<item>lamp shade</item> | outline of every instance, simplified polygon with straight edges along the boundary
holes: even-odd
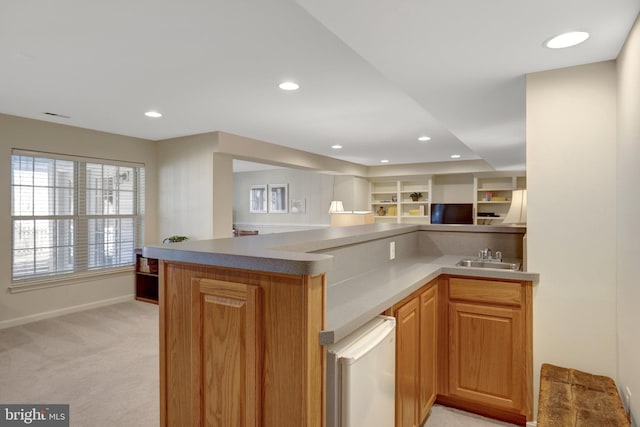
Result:
[[[331,214],[331,227],[346,226],[359,225],[366,224],[370,224],[374,223],[374,216],[373,212],[369,211],[347,211],[343,212],[337,212]]]
[[[527,197],[526,190],[516,190],[512,192],[512,201],[509,210],[501,224],[526,224],[527,220]]]
[[[341,201],[331,201],[331,203],[328,211],[330,214],[333,213],[340,212],[344,211],[343,202]]]

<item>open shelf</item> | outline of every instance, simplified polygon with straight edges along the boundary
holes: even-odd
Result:
[[[376,214],[374,218],[376,222],[417,223],[429,224],[429,219],[431,188],[431,180],[429,176],[413,176],[402,180],[394,179],[388,179],[374,180],[370,182],[370,202],[371,210]],[[413,193],[421,193],[422,197],[418,201],[413,201],[410,196]],[[410,215],[409,210],[419,210],[419,215]],[[377,215],[381,207],[388,215]]]
[[[526,177],[523,172],[479,172],[462,174],[415,175],[403,177],[383,177],[370,179],[370,210],[374,212],[375,222],[425,224],[431,224],[431,206],[435,203],[458,203],[473,204],[474,213],[473,224],[496,225],[502,223],[511,205],[514,190],[526,188]],[[423,194],[419,200],[413,201],[410,196],[414,192]],[[479,216],[478,213],[492,213],[496,215],[492,217]],[[377,215],[381,207],[388,215]]]
[[[159,297],[158,286],[158,260],[156,259],[143,257],[141,249],[135,249],[135,289],[136,287],[135,299],[140,301],[158,304]]]

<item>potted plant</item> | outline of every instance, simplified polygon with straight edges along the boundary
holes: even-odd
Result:
[[[175,235],[166,238],[161,242],[164,243],[172,243],[181,242],[188,239],[189,238],[185,236],[181,236]]]
[[[412,201],[416,202],[417,201],[423,196],[421,192],[414,192],[409,195],[412,200]]]

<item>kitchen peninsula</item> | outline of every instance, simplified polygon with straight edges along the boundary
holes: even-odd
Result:
[[[430,290],[438,302],[433,325],[437,350],[433,349],[433,388],[443,403],[519,422],[532,416],[531,310],[532,286],[538,279],[537,274],[519,271],[458,267],[456,263],[486,247],[501,251],[505,259],[522,259],[524,227],[505,227],[374,224],[257,236],[189,242],[144,247],[144,256],[160,259],[160,369],[161,425],[274,426],[292,425],[321,427],[325,425],[325,362],[324,345],[336,342],[379,314],[400,315],[405,305],[424,290]],[[421,405],[419,384],[397,385],[396,426],[422,421],[426,405]],[[483,343],[464,327],[481,328],[484,335],[496,331],[495,336]],[[486,365],[479,367],[468,366],[467,350]],[[499,373],[481,371],[487,367],[500,369],[503,361],[511,368]],[[471,343],[458,342],[459,337],[471,338]],[[415,390],[416,396],[407,396],[406,390]],[[461,369],[448,367],[460,363]],[[454,336],[452,328],[461,328]],[[401,324],[396,334],[403,334]]]

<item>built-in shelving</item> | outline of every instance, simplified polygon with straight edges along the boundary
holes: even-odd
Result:
[[[135,298],[136,300],[158,304],[159,295],[158,290],[158,260],[156,259],[143,257],[141,249],[135,249],[135,285],[136,289]]]
[[[479,174],[474,177],[474,182],[475,192],[474,196],[475,212],[474,223],[478,224],[491,225],[500,224],[503,220],[509,210],[512,199],[512,192],[517,189],[522,189],[526,188],[526,178],[524,175],[512,174]],[[494,216],[485,216],[493,213]]]
[[[486,172],[488,173],[465,174],[430,175],[395,178],[370,179],[370,204],[376,222],[383,222],[429,224],[431,203],[473,203],[474,217],[474,224],[487,225],[500,224],[509,210],[513,190],[526,188],[526,177],[524,172]],[[412,200],[410,195],[415,192],[422,193],[422,197],[416,201]]]
[[[431,181],[429,175],[425,177],[389,180],[371,181],[371,209],[375,215],[374,217],[376,222],[418,223],[429,223],[430,204],[429,200],[431,193]],[[411,193],[420,193],[421,197],[414,201],[411,197]]]

